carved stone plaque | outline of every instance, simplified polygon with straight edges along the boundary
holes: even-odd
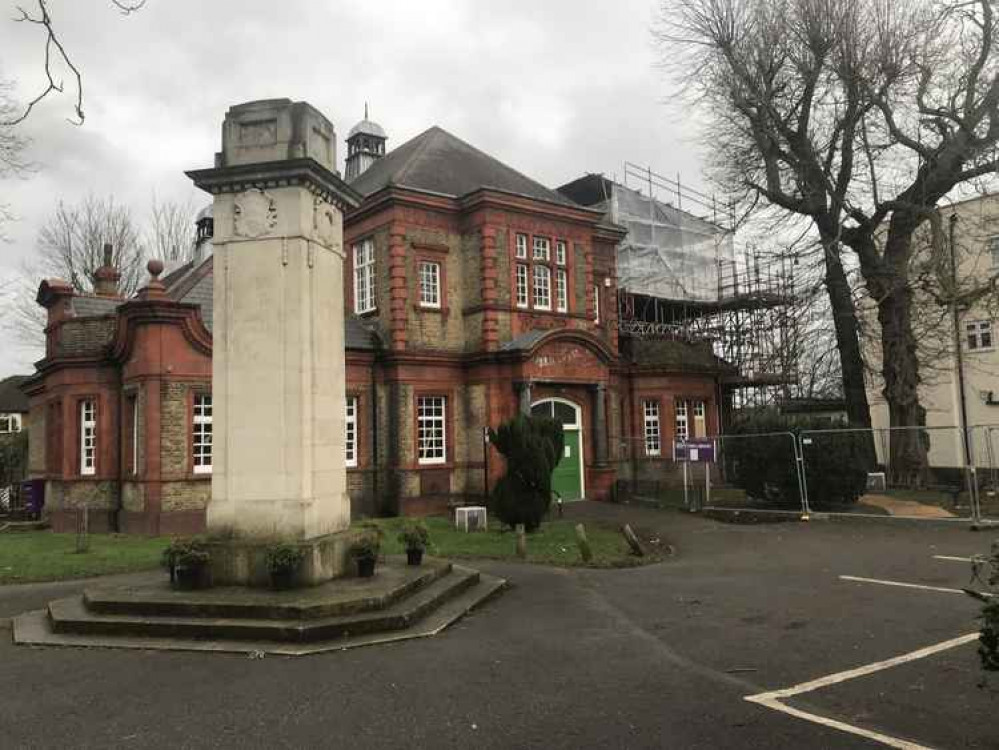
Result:
[[[234,232],[237,236],[249,238],[259,237],[272,231],[277,225],[277,211],[276,204],[272,196],[262,189],[255,188],[242,192],[236,196],[234,204]]]
[[[342,219],[340,213],[334,206],[318,197],[313,200],[314,209],[313,218],[313,229],[318,240],[327,247],[335,249],[340,249],[342,233]]]

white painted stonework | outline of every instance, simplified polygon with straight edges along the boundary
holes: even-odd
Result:
[[[351,519],[345,467],[345,400],[342,212],[318,190],[307,184],[282,184],[280,179],[272,184],[216,193],[214,203],[215,230],[213,388],[215,441],[212,498],[206,513],[209,531],[235,532],[238,537],[310,539],[346,529]],[[334,142],[332,126],[314,108],[294,113],[320,149],[312,154],[310,144],[296,146],[289,133],[292,103],[284,99],[246,105],[252,118],[235,106],[227,115],[218,171],[225,176],[232,166],[310,156],[331,171],[336,157],[328,147]],[[245,145],[231,139],[248,138]]]

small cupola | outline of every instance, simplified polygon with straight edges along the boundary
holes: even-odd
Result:
[[[346,140],[347,146],[347,155],[345,167],[345,180],[350,182],[361,174],[386,152],[387,135],[382,127],[369,119],[367,103],[365,103],[364,120],[359,122],[350,130]]]

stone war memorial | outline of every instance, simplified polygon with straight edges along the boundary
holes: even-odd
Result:
[[[361,200],[336,171],[336,139],[332,122],[307,103],[274,98],[231,106],[222,125],[222,147],[213,167],[187,172],[196,185],[213,196],[215,262],[212,366],[214,466],[205,540],[199,543],[211,585],[195,590],[176,590],[163,572],[126,586],[96,586],[80,596],[50,602],[48,609],[23,615],[14,621],[14,641],[24,644],[93,646],[303,654],[435,634],[504,587],[506,581],[434,558],[416,567],[389,558],[372,577],[357,577],[352,553],[375,533],[372,529],[352,529],[345,463],[345,377],[343,271],[343,213]],[[298,562],[293,586],[284,591],[271,589],[267,555],[278,546],[291,550]],[[163,264],[149,263],[154,282]]]

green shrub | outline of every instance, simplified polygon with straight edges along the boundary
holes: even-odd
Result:
[[[506,459],[506,474],[495,484],[490,497],[490,509],[501,522],[512,528],[522,523],[528,532],[537,529],[549,508],[551,500],[551,475],[563,452],[564,436],[561,422],[544,417],[518,415],[495,430],[489,430],[490,441]]]
[[[19,483],[25,478],[27,471],[28,443],[28,429],[9,435],[0,435],[0,487]]]
[[[831,428],[828,419],[790,418],[771,413],[758,413],[744,417],[733,424],[730,434],[741,436],[722,441],[722,456],[729,479],[753,498],[778,507],[800,508],[800,494],[795,454],[791,436],[783,434],[766,435],[762,433],[791,433],[797,437],[802,431]],[[857,432],[832,433],[826,432],[811,436],[811,442],[802,444],[809,504],[813,509],[820,510],[854,503],[866,491],[867,469],[864,448],[865,433]]]
[[[174,539],[162,553],[162,563],[169,570],[180,567],[185,568],[194,568],[208,564],[210,560],[210,554],[201,539]]]
[[[398,535],[398,539],[404,546],[407,551],[412,550],[425,550],[429,540],[429,533],[425,524],[419,521],[411,521],[405,525]]]
[[[975,579],[987,586],[987,591],[977,591],[965,589],[966,593],[983,603],[980,619],[982,623],[979,636],[979,646],[978,651],[982,668],[987,671],[999,671],[999,541],[993,543],[990,558],[975,559],[973,571]]]
[[[296,571],[304,560],[305,554],[302,549],[294,545],[286,543],[279,543],[268,547],[265,551],[265,562],[270,573],[290,573]]]

